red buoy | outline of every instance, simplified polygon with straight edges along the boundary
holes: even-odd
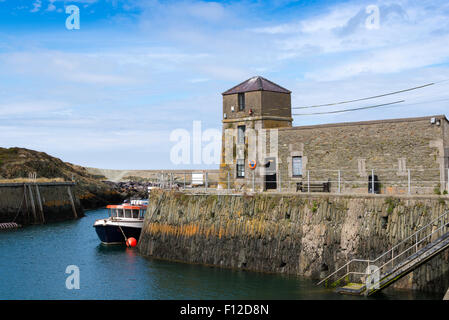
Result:
[[[128,247],[135,247],[137,244],[137,240],[135,238],[131,237],[129,238],[128,238],[126,243]]]

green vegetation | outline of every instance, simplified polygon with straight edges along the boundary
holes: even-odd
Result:
[[[269,209],[272,210],[275,208],[277,203],[274,201],[270,201]]]
[[[209,194],[206,198],[206,201],[207,205],[211,205],[216,202],[218,201],[218,195],[214,194],[210,195]]]
[[[441,189],[440,191],[441,185],[442,184],[438,184],[433,190],[434,194],[439,195],[441,195]]]
[[[400,204],[400,200],[399,199],[395,199],[391,197],[389,197],[385,199],[385,202],[388,206],[386,211],[388,215],[392,214],[395,208],[396,207]]]
[[[4,148],[0,148],[0,167],[4,164],[8,163],[9,162],[17,156],[18,148],[10,148],[8,149]]]
[[[311,209],[313,213],[316,213],[318,209],[318,202],[314,200],[313,203],[313,205]]]

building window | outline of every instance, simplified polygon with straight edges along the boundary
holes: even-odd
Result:
[[[238,93],[238,99],[239,111],[243,111],[245,108],[245,97],[244,93]]]
[[[292,157],[292,168],[293,176],[298,177],[302,176],[302,157],[300,156],[296,156]]]
[[[240,144],[244,144],[245,142],[245,127],[244,125],[242,126],[238,126],[238,132],[237,143]]]
[[[245,175],[245,166],[244,159],[237,159],[237,178],[243,178]]]

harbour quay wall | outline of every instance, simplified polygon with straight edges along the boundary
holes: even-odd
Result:
[[[73,190],[75,183],[71,182],[50,182],[48,183],[10,183],[0,184],[0,223],[5,222],[15,222],[22,225],[38,224],[75,219],[84,216],[84,211],[80,201]]]
[[[262,272],[292,274],[320,280],[353,258],[374,259],[448,210],[449,198],[441,196],[406,196],[319,194],[292,194],[260,193],[252,195],[230,194],[192,194],[170,191],[152,190],[138,247],[140,253],[153,258]],[[447,250],[397,282],[391,287],[444,293],[449,286],[449,250]]]

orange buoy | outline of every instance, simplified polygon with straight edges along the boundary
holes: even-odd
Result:
[[[135,247],[137,244],[137,240],[135,238],[131,237],[127,239],[126,243],[128,247]]]

